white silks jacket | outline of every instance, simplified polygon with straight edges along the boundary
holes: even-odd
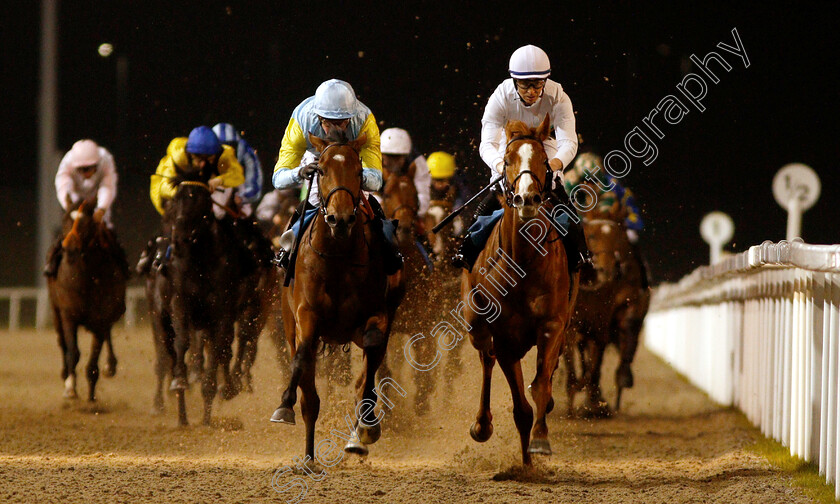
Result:
[[[570,166],[576,154],[578,146],[574,113],[571,101],[558,82],[547,80],[541,97],[532,105],[526,106],[517,92],[513,79],[509,78],[502,82],[496,89],[488,101],[482,120],[481,140],[479,150],[481,158],[491,169],[491,179],[502,173],[503,167],[503,159],[506,143],[504,128],[509,120],[518,120],[535,129],[549,113],[554,136],[550,137],[543,143],[549,159],[556,158],[562,162],[565,170]]]
[[[106,210],[105,221],[110,225],[110,208],[117,194],[117,174],[113,157],[108,150],[100,146],[99,151],[100,159],[96,171],[90,178],[86,178],[76,170],[78,164],[74,157],[72,150],[67,152],[61,161],[55,179],[55,185],[58,199],[63,209],[67,211],[67,201],[68,197],[73,205],[81,200],[96,196],[97,200],[97,207]]]

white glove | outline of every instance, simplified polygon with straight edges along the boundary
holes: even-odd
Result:
[[[638,241],[639,237],[637,232],[636,231],[631,229],[627,229],[626,233],[628,238],[630,242],[634,244]]]

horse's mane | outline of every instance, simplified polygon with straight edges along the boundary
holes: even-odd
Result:
[[[531,137],[535,135],[536,128],[529,128],[523,121],[513,120],[508,122],[505,129],[508,141],[518,137]]]

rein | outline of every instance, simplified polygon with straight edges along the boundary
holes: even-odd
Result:
[[[552,172],[547,160],[545,163],[546,172],[545,177],[546,183],[541,183],[538,178],[535,172],[529,169],[521,170],[511,183],[508,183],[506,176],[503,181],[503,189],[506,203],[508,207],[513,207],[512,201],[515,194],[515,187],[520,178],[526,174],[530,174],[534,179],[538,187],[538,193],[542,196],[544,202],[548,200],[547,196],[549,184],[547,183],[552,176]],[[506,144],[505,153],[514,142],[525,140],[534,140],[541,144],[539,139],[532,135],[519,135],[514,137]],[[509,165],[507,161],[504,161],[504,167],[506,171]]]
[[[234,218],[239,218],[245,215],[240,211],[235,211],[229,207],[223,204],[211,199],[212,203],[218,206],[224,210],[227,214]],[[196,186],[201,187],[205,189],[212,194],[213,192],[208,184],[200,181],[184,180],[177,185],[181,185]]]

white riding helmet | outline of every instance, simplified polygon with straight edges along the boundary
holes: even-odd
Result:
[[[348,119],[355,115],[357,102],[355,94],[350,84],[344,81],[336,79],[331,79],[322,83],[317,89],[314,96],[313,111],[318,115],[326,119]]]
[[[412,142],[410,136],[406,130],[399,128],[387,128],[380,136],[380,149],[382,154],[397,155],[409,155],[412,149]]]
[[[71,149],[71,155],[72,155],[70,163],[74,169],[83,166],[97,165],[101,159],[101,157],[98,144],[92,140],[88,139],[84,139],[75,142]]]
[[[229,123],[219,123],[212,127],[212,130],[216,135],[221,143],[230,145],[231,144],[235,144],[241,140],[241,137],[233,125]]]
[[[551,67],[549,59],[546,53],[541,49],[533,45],[526,45],[515,50],[510,58],[509,67],[509,74],[515,79],[545,79],[551,74]]]

